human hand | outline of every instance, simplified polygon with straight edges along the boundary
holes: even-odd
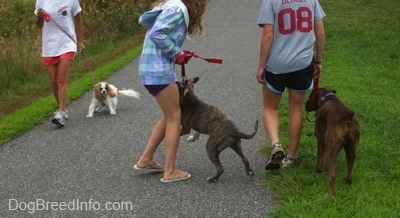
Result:
[[[50,16],[41,8],[39,10],[38,8],[37,14],[38,18],[42,18],[43,19],[47,22],[50,22],[51,20]]]
[[[187,50],[183,50],[183,53],[193,55],[194,53],[194,52]]]
[[[84,43],[82,42],[78,42],[78,52],[83,53],[85,49]]]
[[[256,75],[257,81],[261,84],[265,84],[264,75],[264,68],[259,68]]]
[[[189,60],[193,55],[193,53],[192,52],[185,51],[187,52],[189,53],[185,53],[185,52],[184,50],[184,53],[180,55],[177,56],[175,60],[175,63],[181,65],[187,64]]]
[[[45,13],[45,11],[41,8],[37,10],[37,14],[38,18],[43,18],[43,17]]]
[[[315,78],[319,76],[322,71],[322,65],[320,64],[315,64],[313,76]]]

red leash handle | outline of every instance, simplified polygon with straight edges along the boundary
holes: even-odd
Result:
[[[185,66],[191,58],[197,58],[201,59],[210,63],[221,64],[223,63],[222,59],[210,58],[203,58],[199,56],[193,52],[185,50],[184,51],[184,57],[180,57],[178,55],[177,59],[179,58],[183,59],[175,62],[180,65],[181,65],[181,76],[183,81],[186,81]]]
[[[319,89],[319,79],[320,73],[321,73],[319,68],[317,68],[316,67],[315,72],[313,76],[313,85],[314,89]]]
[[[210,58],[203,58],[193,52],[185,50],[184,53],[188,55],[189,59],[194,58],[198,58],[206,61],[210,63],[221,64],[223,63],[222,59]]]
[[[212,63],[218,64],[222,64],[223,60],[222,62],[222,59],[208,58],[203,58],[193,53],[193,57],[196,58],[198,58],[206,61]]]

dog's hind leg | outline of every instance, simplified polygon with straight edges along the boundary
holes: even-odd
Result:
[[[355,162],[356,158],[356,145],[352,144],[348,144],[344,146],[345,153],[347,165],[347,168],[348,172],[347,177],[345,180],[348,185],[351,185],[352,183],[352,176],[353,166]]]
[[[250,164],[247,158],[244,156],[243,151],[241,145],[241,140],[239,139],[237,139],[231,147],[240,157],[242,160],[242,161],[244,164],[247,176],[254,177],[255,174],[253,170],[251,169]]]
[[[220,143],[211,139],[211,135],[210,138],[208,140],[206,147],[208,157],[215,167],[217,172],[214,176],[208,177],[207,180],[209,182],[217,182],[218,178],[223,174],[224,170],[219,158],[219,155],[222,150],[219,149]]]
[[[317,173],[321,173],[322,171],[323,162],[325,151],[325,144],[323,140],[319,139],[318,138],[317,147],[317,162],[316,169]]]
[[[325,156],[326,160],[327,168],[329,176],[329,192],[331,196],[335,196],[336,194],[336,174],[335,169],[336,159],[339,152],[340,151],[342,142],[337,140],[332,139],[330,140],[326,140],[326,152]]]

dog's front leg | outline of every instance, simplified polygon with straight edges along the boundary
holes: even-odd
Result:
[[[92,102],[89,107],[88,114],[86,117],[93,117],[93,115],[96,105],[96,104],[92,99]]]
[[[116,103],[115,98],[113,99],[109,99],[109,104],[108,104],[110,112],[111,115],[115,115],[116,113]]]
[[[187,141],[188,142],[194,142],[198,140],[200,135],[201,134],[195,131],[193,135],[188,136]]]
[[[180,136],[186,135],[190,133],[190,128],[185,125],[182,124],[180,134]]]

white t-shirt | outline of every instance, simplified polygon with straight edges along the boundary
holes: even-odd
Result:
[[[35,14],[37,14],[38,9],[42,9],[51,16],[51,21],[49,22],[44,21],[42,33],[42,57],[56,57],[68,52],[77,52],[77,46],[76,44],[77,40],[75,28],[74,17],[82,10],[78,0],[36,0],[36,5]],[[73,42],[71,38],[66,35],[67,32],[74,40]],[[60,28],[60,27],[65,31],[65,34]],[[58,27],[55,22],[60,26]]]

